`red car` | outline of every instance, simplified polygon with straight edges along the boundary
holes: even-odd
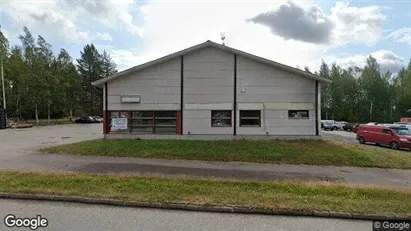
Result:
[[[395,126],[368,125],[360,125],[357,130],[357,135],[356,137],[360,144],[365,144],[363,143],[370,142],[379,145],[389,146],[393,149],[400,149],[404,148],[411,149],[411,132],[408,128]]]

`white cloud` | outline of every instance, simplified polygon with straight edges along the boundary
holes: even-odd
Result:
[[[404,27],[389,33],[385,38],[388,39],[390,39],[398,43],[406,43],[409,45],[411,45],[411,27],[408,28]]]
[[[105,41],[112,41],[112,38],[110,34],[106,32],[103,33],[97,32],[95,36],[94,35],[94,39]]]
[[[298,65],[305,66],[306,62],[315,58],[319,58],[323,56],[325,51],[325,47],[291,40],[286,41],[282,38],[271,34],[269,29],[263,26],[247,22],[248,19],[267,9],[271,9],[282,5],[278,2],[241,2],[235,4],[235,10],[233,10],[233,3],[223,2],[175,2],[169,3],[165,2],[159,3],[156,2],[146,5],[142,11],[145,15],[144,33],[139,43],[139,49],[135,49],[131,54],[127,52],[125,62],[129,63],[130,67],[146,61],[166,55],[209,40],[220,42],[220,32],[225,32],[227,36],[226,41],[227,46],[243,50],[247,52],[294,66]],[[303,6],[308,6],[309,2],[302,2]],[[212,11],[212,17],[209,16]]]
[[[119,50],[112,56],[122,63],[117,62],[120,67],[127,68],[151,60],[208,40],[220,42],[220,32],[226,32],[226,45],[260,56],[292,66],[297,66],[303,67],[310,64],[314,60],[319,60],[327,54],[327,49],[331,46],[341,46],[348,43],[364,43],[369,45],[380,39],[382,31],[381,24],[385,18],[380,12],[382,8],[376,6],[364,7],[355,7],[343,2],[337,2],[328,15],[326,15],[310,1],[303,1],[297,2],[299,8],[307,10],[305,16],[312,19],[311,23],[330,21],[334,24],[329,35],[329,44],[322,44],[308,43],[309,38],[296,40],[290,39],[285,40],[284,37],[270,32],[271,28],[250,22],[249,19],[268,11],[279,9],[285,3],[276,1],[268,2],[240,2],[233,5],[233,2],[216,2],[212,1],[206,2],[151,2],[140,9],[144,16],[144,32],[139,43],[139,49],[133,49],[129,51]],[[310,26],[311,29],[317,30],[315,26]],[[127,57],[122,59],[121,55]]]
[[[110,51],[110,55],[113,61],[117,64],[119,71],[123,70],[130,67],[134,66],[137,64],[142,63],[147,61],[149,60],[144,60],[142,56],[138,56],[134,55],[132,51],[128,50],[116,49]]]
[[[351,42],[356,43],[364,43],[368,45],[374,45],[377,41],[381,39],[383,30],[382,25],[386,17],[386,16],[380,12],[385,8],[377,6],[357,7],[351,6],[346,2],[337,2],[335,6],[331,8],[331,13],[330,18],[335,24],[335,29],[333,34],[335,43],[338,45],[343,45]]]
[[[79,15],[90,17],[99,22],[104,24],[106,27],[113,28],[121,29],[135,35],[141,36],[143,32],[143,29],[135,24],[133,15],[140,13],[135,5],[136,0],[120,0],[122,1],[114,0],[75,0],[73,1],[61,1],[60,6],[63,8],[73,10]]]
[[[336,63],[343,68],[356,67],[363,68],[366,64],[367,59],[370,55],[374,57],[380,65],[380,70],[382,74],[388,71],[392,73],[397,73],[402,67],[406,66],[406,60],[402,57],[399,56],[392,51],[388,50],[379,50],[370,54],[348,54],[329,56],[323,58],[325,62],[330,65],[335,62]],[[320,65],[322,60],[316,60],[309,63],[310,69],[315,70],[319,70]]]
[[[0,10],[0,12],[5,13],[13,23],[14,31],[17,32],[16,27],[18,27],[20,31],[22,26],[26,26],[31,29],[33,28],[41,31],[48,37],[50,36],[57,37],[69,42],[75,42],[87,39],[88,37],[88,33],[77,28],[74,22],[65,16],[64,12],[60,11],[57,6],[57,3],[53,1],[26,2],[16,1],[4,1]]]
[[[30,29],[34,29],[46,37],[57,37],[67,42],[77,43],[94,38],[85,29],[79,29],[91,25],[95,28],[100,23],[109,28],[119,29],[130,33],[134,35],[141,35],[144,30],[135,24],[133,15],[135,7],[133,5],[135,0],[124,0],[120,1],[110,0],[78,0],[62,1],[54,0],[40,1],[22,0],[20,1],[2,1],[0,11],[8,16],[12,23],[11,27],[14,27],[13,31],[16,33],[21,30],[22,26],[26,26]],[[110,37],[103,35],[106,40]]]
[[[268,12],[263,12],[251,18],[250,21],[269,27],[273,33],[286,39],[292,39],[305,42],[323,44],[343,45],[349,43],[364,43],[369,45],[373,45],[381,38],[382,32],[382,24],[386,17],[380,12],[383,8],[378,6],[358,7],[351,6],[345,2],[336,2],[335,6],[331,8],[331,14],[327,15],[323,13],[321,9],[315,5],[304,7],[289,1],[277,8]]]

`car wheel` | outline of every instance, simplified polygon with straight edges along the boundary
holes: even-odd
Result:
[[[338,130],[338,127],[333,127],[333,130]]]
[[[394,141],[390,143],[390,147],[393,149],[399,149],[399,146],[397,142]]]
[[[365,144],[365,140],[364,137],[359,137],[358,139],[360,144]]]

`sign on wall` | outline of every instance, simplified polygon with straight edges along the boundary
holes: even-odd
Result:
[[[141,99],[141,96],[139,95],[124,95],[120,96],[120,99],[121,103],[140,103]]]
[[[112,125],[111,129],[112,131],[119,130],[127,130],[128,124],[128,119],[126,118],[112,118]]]

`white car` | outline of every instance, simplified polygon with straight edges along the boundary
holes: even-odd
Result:
[[[332,129],[330,130],[342,130],[344,125],[344,124],[341,123],[333,120],[321,120],[321,121],[324,125],[327,124],[327,127],[331,127]]]

